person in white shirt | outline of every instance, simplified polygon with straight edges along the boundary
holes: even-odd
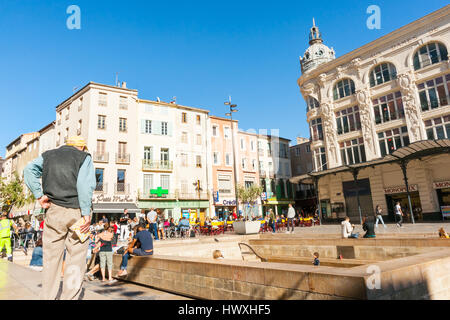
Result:
[[[354,227],[354,225],[350,224],[350,218],[347,216],[346,215],[344,222],[343,220],[341,224],[342,232],[342,237],[345,238],[357,238],[359,237],[359,233],[353,233]]]
[[[394,209],[395,213],[395,216],[398,217],[399,221],[397,222],[397,226],[400,227],[402,227],[403,217],[404,214],[403,214],[400,203],[398,200]],[[396,219],[397,221],[397,218]]]
[[[292,205],[293,204],[289,204],[289,207],[287,215],[287,229],[286,233],[292,233],[293,233],[294,229],[294,225],[293,220],[295,217],[295,210]],[[292,227],[292,230],[289,232],[289,225],[293,226]]]
[[[147,220],[149,224],[149,232],[154,235],[155,240],[159,240],[158,236],[157,227],[157,214],[153,207],[147,215]]]

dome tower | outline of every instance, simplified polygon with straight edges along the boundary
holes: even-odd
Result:
[[[309,46],[305,53],[303,57],[304,58],[300,57],[301,69],[303,74],[315,68],[319,65],[330,61],[335,59],[335,53],[332,47],[331,49],[323,44],[323,42],[319,28],[315,25],[315,21],[313,17],[313,26],[310,30],[309,39]]]

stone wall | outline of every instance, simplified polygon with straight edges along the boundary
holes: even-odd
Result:
[[[139,283],[171,292],[201,299],[226,300],[231,299],[235,300],[266,299],[272,300],[283,299],[320,299],[365,299],[366,292],[363,277],[343,268],[321,267],[275,263],[264,263],[260,262],[216,260],[198,258],[194,259],[190,258],[159,256],[151,257],[134,257],[129,260],[127,281]],[[114,255],[114,264],[116,272],[122,258],[118,255]]]

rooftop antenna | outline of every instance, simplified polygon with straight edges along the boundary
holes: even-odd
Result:
[[[313,27],[315,27],[315,20],[313,16]]]
[[[73,87],[73,93],[75,93],[78,89],[80,87]]]
[[[116,72],[115,85],[115,86],[119,86],[118,73],[119,72]]]
[[[157,98],[157,102],[160,102],[160,98],[158,96]]]

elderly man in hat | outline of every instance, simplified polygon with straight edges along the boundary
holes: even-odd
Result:
[[[87,152],[86,141],[80,136],[69,137],[66,144],[56,149],[47,151],[27,165],[24,171],[24,177],[25,183],[43,208],[46,209],[45,226],[43,234],[43,244],[42,299],[55,300],[59,290],[64,248],[67,248],[63,288],[61,296],[62,300],[77,299],[80,294],[86,266],[85,261],[89,241],[81,242],[75,233],[69,229],[72,225],[83,217],[85,223],[81,227],[82,232],[88,232],[91,220],[91,202],[96,183],[95,173],[91,157]]]

